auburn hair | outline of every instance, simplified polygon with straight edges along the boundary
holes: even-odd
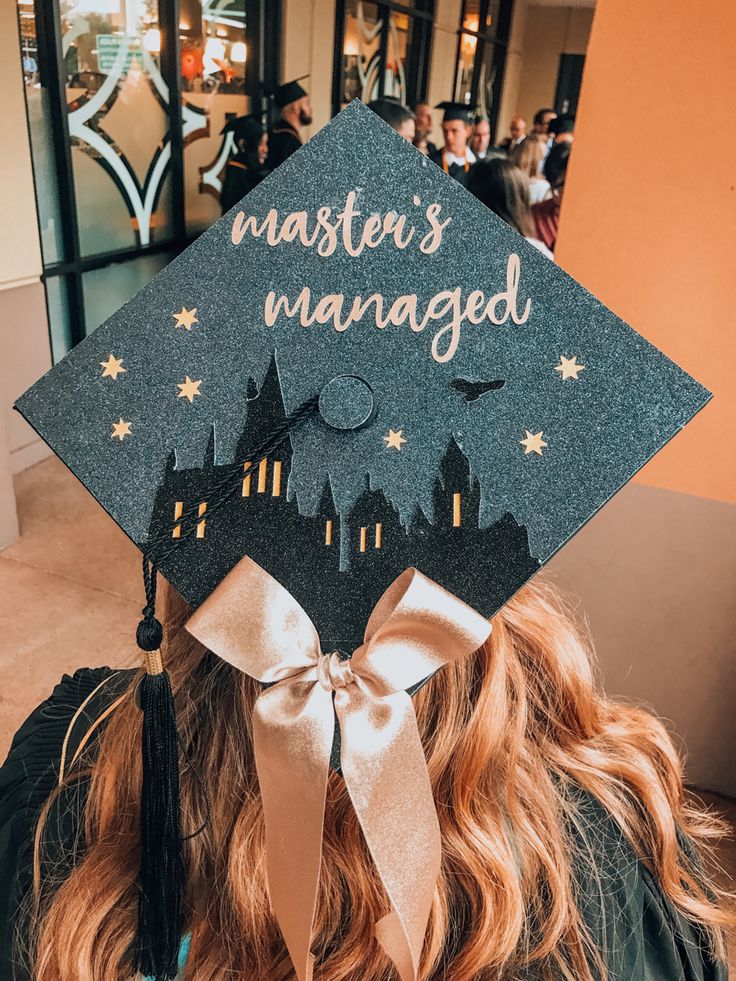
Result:
[[[598,799],[679,913],[700,927],[717,957],[723,955],[721,926],[732,921],[713,886],[680,846],[677,834],[687,835],[701,854],[722,830],[719,822],[684,796],[681,762],[662,724],[647,711],[608,699],[595,684],[589,647],[552,587],[536,577],[495,615],[490,640],[475,654],[438,672],[415,696],[414,703],[441,826],[443,861],[427,932],[421,969],[422,980],[482,981],[514,977],[528,967],[542,977],[587,981],[605,977],[605,967],[575,902],[574,828],[579,787]],[[173,590],[167,589],[165,660],[171,675],[183,744],[190,763],[183,762],[181,789],[183,832],[201,827],[207,816],[204,788],[212,808],[204,831],[185,843],[187,928],[192,941],[184,976],[199,981],[289,981],[295,977],[267,898],[263,818],[250,734],[257,683],[207,651],[182,629],[189,610]],[[87,781],[74,862],[51,863],[46,844],[50,812],[62,799],[48,801],[36,831],[34,903],[25,943],[35,981],[122,981],[131,977],[131,951],[137,921],[141,763],[139,746],[141,717],[133,696],[139,674],[106,722],[95,752],[89,746],[64,778],[68,787]],[[395,971],[373,938],[373,923],[389,909],[340,774],[330,775],[325,816],[323,861],[313,943],[318,981],[392,981]]]

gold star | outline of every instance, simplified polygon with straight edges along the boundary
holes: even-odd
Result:
[[[196,316],[197,308],[193,308],[189,311],[183,306],[180,312],[171,314],[176,319],[175,328],[183,328],[187,330],[191,329],[192,325],[199,322]]]
[[[408,441],[403,436],[403,429],[395,432],[393,429],[389,429],[388,435],[383,437],[383,439],[386,444],[386,448],[392,448],[400,451],[403,444]]]
[[[184,383],[177,383],[177,386],[180,390],[178,394],[179,398],[187,398],[191,404],[196,396],[200,396],[199,386],[202,384],[201,380],[197,381],[192,381],[189,376],[186,376]]]
[[[111,377],[112,379],[116,379],[119,373],[124,373],[128,370],[122,367],[122,359],[116,359],[112,353],[107,360],[108,361],[100,362],[100,366],[104,369],[102,373],[102,377]]]
[[[131,435],[131,423],[124,421],[121,416],[118,422],[112,424],[112,430],[111,438],[118,438],[121,442],[126,435]]]
[[[526,438],[520,441],[520,444],[525,447],[524,451],[525,455],[534,452],[541,456],[543,448],[549,446],[543,439],[544,433],[541,431],[533,435],[529,430],[525,430]]]
[[[569,378],[574,380],[578,380],[578,375],[580,371],[585,370],[585,366],[577,363],[577,355],[570,358],[560,355],[560,364],[555,366],[554,370],[560,373],[563,381]]]

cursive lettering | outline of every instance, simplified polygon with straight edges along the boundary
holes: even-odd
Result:
[[[366,249],[374,250],[387,240],[400,250],[406,249],[421,229],[409,221],[408,215],[391,210],[384,214],[372,213],[364,217],[357,205],[357,191],[348,192],[342,209],[335,213],[333,208],[325,206],[318,209],[313,219],[307,211],[296,211],[280,216],[277,208],[271,208],[263,220],[240,211],[235,217],[231,231],[231,240],[234,245],[240,245],[246,237],[264,240],[271,248],[285,243],[299,242],[304,248],[315,249],[319,257],[329,257],[335,253],[339,245],[352,257],[359,257]],[[430,256],[439,249],[444,232],[452,217],[440,218],[442,206],[434,201],[425,208],[424,218],[429,228],[422,236],[419,246],[421,252]]]
[[[264,322],[272,328],[279,319],[297,320],[304,329],[318,325],[331,325],[336,332],[343,333],[353,325],[369,318],[377,329],[407,325],[412,332],[421,333],[431,324],[439,324],[431,344],[432,358],[439,363],[445,363],[453,358],[459,346],[463,324],[467,322],[478,325],[485,321],[500,326],[510,321],[517,325],[525,324],[531,312],[531,299],[527,298],[519,313],[520,260],[517,254],[512,253],[507,260],[506,288],[490,296],[477,289],[464,296],[460,287],[439,291],[423,307],[416,293],[404,294],[390,301],[377,291],[364,298],[358,294],[348,303],[343,293],[332,293],[322,296],[313,304],[311,288],[304,286],[293,301],[272,290],[267,294],[264,309]]]

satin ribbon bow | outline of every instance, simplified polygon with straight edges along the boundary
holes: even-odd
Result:
[[[404,981],[416,981],[425,933],[441,861],[440,830],[412,701],[406,690],[444,665],[478,650],[490,633],[490,623],[463,602],[413,568],[405,570],[384,593],[369,618],[363,643],[347,661],[335,653],[322,654],[316,629],[305,612],[287,590],[247,556],[240,561],[186,624],[189,632],[215,654],[257,680],[272,685],[260,693],[253,711],[253,743],[264,813],[267,874],[270,900],[299,981],[312,980],[314,957],[310,951],[319,880],[325,800],[335,722],[339,719],[341,770],[369,848],[391,904],[391,912],[376,923],[376,937]]]

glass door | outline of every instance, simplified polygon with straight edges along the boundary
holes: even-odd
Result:
[[[362,0],[338,0],[336,7],[335,58],[333,78],[333,111],[337,112],[356,97],[368,102],[380,98],[394,98],[411,107],[426,97],[431,43],[434,5],[433,0],[417,0],[413,3],[375,3]]]
[[[19,0],[20,37],[53,355],[55,361],[118,308],[219,215],[219,190],[232,139],[220,133],[230,117],[264,109],[263,88],[278,79],[275,38],[279,28],[278,3],[270,0]]]
[[[206,228],[220,216],[219,197],[223,170],[233,147],[232,133],[222,137],[221,131],[230,118],[243,114],[250,103],[246,86],[246,64],[253,55],[247,34],[245,0],[190,0],[182,3],[179,24],[181,48],[181,79],[183,112],[185,208],[188,234],[195,234]]]
[[[457,50],[454,92],[455,101],[476,106],[477,114],[488,119],[491,127],[492,138],[496,128],[511,22],[513,0],[463,0]]]

